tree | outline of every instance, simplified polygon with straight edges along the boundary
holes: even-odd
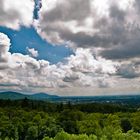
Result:
[[[124,133],[125,133],[133,128],[132,127],[132,126],[129,120],[126,118],[127,119],[122,119],[121,122],[121,127]]]
[[[37,140],[38,138],[38,130],[37,126],[31,126],[30,128],[29,126],[27,133],[26,140]]]

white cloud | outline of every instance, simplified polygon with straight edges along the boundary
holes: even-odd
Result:
[[[10,46],[10,40],[7,35],[6,35],[2,33],[0,33],[0,69],[6,68],[8,65],[10,55],[8,51]]]
[[[8,57],[8,52],[10,44],[10,41],[7,36],[1,33],[0,36],[0,61],[3,62],[7,62],[8,60],[7,61]]]
[[[29,52],[29,56],[30,55],[33,57],[38,57],[39,54],[38,51],[33,48],[28,48],[27,46],[27,51]]]
[[[116,73],[116,66],[119,64],[111,61],[112,60],[107,60],[98,56],[94,56],[94,53],[92,53],[92,50],[88,49],[78,48],[75,53],[75,55],[70,56],[68,59],[68,64],[71,68],[72,69],[75,71],[79,71],[83,73],[92,73],[90,72],[97,74],[95,73],[104,74],[112,74]]]
[[[9,0],[0,0],[0,25],[3,26],[14,29],[19,29],[21,25],[22,26],[27,26],[27,27],[31,25],[33,21],[34,2],[33,0],[11,0],[13,1]]]

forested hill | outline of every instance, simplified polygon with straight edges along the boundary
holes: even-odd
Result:
[[[4,100],[8,99],[13,100],[18,100],[26,98],[33,100],[46,100],[50,99],[59,98],[59,96],[46,94],[47,93],[39,93],[31,94],[29,95],[16,92],[8,91],[6,92],[0,92],[0,99],[4,99]]]

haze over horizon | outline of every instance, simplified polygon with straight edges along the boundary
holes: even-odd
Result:
[[[35,93],[42,92],[55,94],[63,96],[63,95],[74,96],[80,95],[84,96],[91,95],[114,95],[118,94],[122,95],[133,94],[140,94],[140,14],[140,0],[59,0],[9,0],[1,0],[0,3],[1,7],[0,8],[0,91],[15,91],[23,93]]]

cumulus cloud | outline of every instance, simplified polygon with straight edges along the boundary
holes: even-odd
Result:
[[[8,57],[7,59],[8,55],[8,52],[10,44],[10,39],[7,37],[8,36],[2,33],[0,33],[0,58],[1,62],[7,62]]]
[[[27,27],[31,25],[33,21],[34,2],[33,0],[21,0],[23,1],[15,0],[0,0],[0,6],[1,4],[0,11],[0,26],[3,26],[14,29],[19,29],[20,26],[27,26]]]
[[[67,57],[67,64],[63,65],[65,64],[60,65],[62,70],[64,70],[65,74],[63,80],[64,82],[68,83],[73,87],[97,87],[108,87],[112,86],[112,84],[110,80],[110,77],[114,75],[117,71],[117,67],[119,66],[119,63],[115,63],[109,60],[105,60],[105,59],[98,56],[95,57],[91,50],[89,49],[78,48],[75,53],[75,55],[71,55],[68,59]]]
[[[27,46],[27,50],[30,56],[31,55],[33,57],[38,57],[39,54],[38,51],[33,48],[28,48]]]
[[[112,74],[116,72],[115,64],[116,65],[118,64],[116,63],[98,56],[94,56],[94,53],[89,49],[78,48],[75,53],[75,55],[70,56],[68,59],[68,64],[73,70],[74,71],[79,71],[83,73],[91,73],[89,72],[104,74]]]
[[[8,65],[10,55],[8,51],[10,46],[10,40],[7,35],[6,35],[2,33],[0,33],[0,69],[6,68]]]

